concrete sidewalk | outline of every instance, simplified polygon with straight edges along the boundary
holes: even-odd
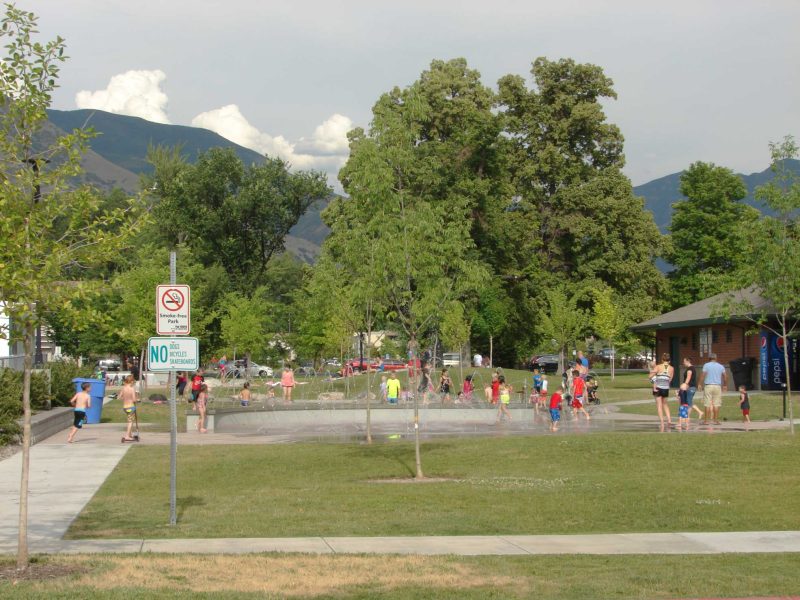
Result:
[[[31,543],[31,552],[47,554],[125,553],[236,554],[274,552],[321,554],[403,554],[476,556],[481,555],[537,555],[570,554],[605,555],[634,554],[710,554],[800,552],[800,531],[778,532],[657,533],[627,534],[563,535],[356,537],[254,538],[176,539],[37,540]],[[16,546],[0,542],[0,553],[12,553]]]

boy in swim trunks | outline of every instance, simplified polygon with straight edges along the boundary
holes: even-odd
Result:
[[[88,392],[91,387],[90,382],[84,382],[81,387],[81,391],[76,393],[70,400],[70,404],[74,406],[74,419],[73,426],[68,436],[67,443],[72,443],[74,437],[79,428],[80,430],[86,421],[86,412],[91,406],[91,398]]]
[[[572,371],[573,379],[573,398],[572,403],[573,413],[577,419],[581,411],[586,416],[587,420],[592,419],[585,409],[584,404],[586,397],[586,387],[585,380],[580,377],[580,373],[577,369]]]
[[[688,431],[689,427],[689,410],[688,391],[682,385],[677,392],[677,396],[679,403],[679,411],[678,428],[679,430],[684,429]]]

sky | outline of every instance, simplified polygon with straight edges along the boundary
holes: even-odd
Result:
[[[204,127],[248,148],[287,159],[294,168],[326,170],[332,182],[347,157],[346,132],[354,126],[369,127],[372,107],[382,93],[412,84],[434,59],[465,58],[491,88],[505,74],[528,76],[534,58],[571,58],[601,66],[613,82],[619,98],[603,102],[609,121],[619,125],[625,138],[626,173],[636,185],[682,170],[701,159],[747,174],[764,170],[769,164],[769,143],[800,132],[800,0],[679,0],[652,2],[620,0],[365,1],[173,0],[15,0],[18,7],[38,14],[41,39],[66,38],[68,60],[63,67],[53,109],[94,108],[165,123]]]

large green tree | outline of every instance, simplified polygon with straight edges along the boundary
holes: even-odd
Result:
[[[76,301],[84,296],[89,284],[78,280],[80,267],[113,258],[136,228],[135,221],[140,205],[130,198],[117,208],[104,208],[101,196],[87,186],[76,187],[74,182],[81,169],[80,160],[89,136],[88,132],[76,132],[55,138],[40,135],[47,124],[47,112],[64,56],[64,42],[60,37],[47,43],[35,42],[37,19],[34,14],[6,4],[0,33],[7,54],[0,63],[0,227],[0,297],[15,329],[11,335],[22,341],[24,350],[22,475],[21,479],[17,568],[24,571],[28,564],[27,530],[28,486],[31,434],[30,390],[35,328],[42,323],[42,316],[57,309],[76,317]]]
[[[287,163],[277,158],[266,158],[262,164],[244,165],[231,149],[213,149],[200,155],[194,164],[188,163],[178,149],[151,149],[149,157],[154,167],[153,177],[145,183],[159,199],[154,206],[158,237],[170,248],[185,242],[202,264],[218,263],[224,267],[239,291],[250,295],[255,287],[264,283],[269,260],[283,250],[285,238],[291,228],[314,202],[331,194],[324,174],[317,172],[289,172]]]
[[[533,88],[528,88],[522,76],[508,75],[499,80],[499,99],[509,171],[520,212],[525,217],[525,227],[505,229],[507,250],[503,258],[516,266],[522,277],[512,278],[508,293],[513,297],[513,288],[524,284],[526,296],[536,298],[536,289],[548,288],[563,282],[580,283],[597,278],[622,295],[641,299],[658,297],[663,287],[663,278],[654,265],[654,258],[662,251],[662,238],[641,199],[634,197],[630,182],[621,172],[624,162],[622,134],[617,126],[607,122],[601,103],[604,98],[616,98],[613,83],[598,66],[578,63],[570,59],[554,61],[539,57],[532,64]],[[536,281],[530,282],[532,271]]]
[[[687,198],[674,203],[671,227],[671,243],[667,258],[676,268],[669,274],[671,306],[682,306],[709,297],[736,286],[735,275],[746,256],[752,230],[741,225],[755,223],[760,215],[758,210],[741,202],[747,193],[743,180],[729,169],[709,163],[695,162],[681,176],[680,192]]]

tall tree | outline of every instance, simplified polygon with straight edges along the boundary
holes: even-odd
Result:
[[[535,88],[529,89],[521,76],[508,75],[499,80],[499,99],[511,178],[521,211],[527,216],[528,230],[536,232],[533,236],[521,229],[523,236],[510,237],[508,242],[523,265],[533,257],[539,269],[536,285],[539,289],[567,281],[575,283],[594,278],[601,280],[621,294],[647,298],[658,296],[663,286],[662,277],[653,264],[654,257],[661,252],[662,238],[641,200],[633,196],[631,184],[620,171],[624,164],[623,138],[617,126],[607,122],[600,102],[605,98],[616,98],[613,83],[598,66],[578,63],[569,59],[554,61],[538,57],[531,67]]]
[[[388,315],[406,335],[412,353],[417,351],[420,338],[451,302],[460,300],[477,287],[477,279],[484,275],[471,235],[473,211],[492,190],[492,182],[487,176],[491,161],[480,141],[485,135],[494,140],[498,134],[492,110],[493,93],[480,84],[477,72],[468,69],[463,58],[448,62],[435,61],[416,83],[403,90],[397,88],[381,97],[373,108],[373,119],[369,132],[357,129],[350,133],[351,156],[339,176],[351,199],[336,200],[328,207],[327,218],[332,230],[329,245],[360,227],[373,242],[371,250],[383,268],[381,285],[389,308]],[[422,477],[418,434],[416,438],[416,477]]]
[[[673,306],[682,306],[712,296],[735,286],[735,273],[746,256],[750,233],[742,224],[756,222],[760,214],[758,210],[741,202],[747,193],[743,180],[729,169],[709,163],[695,162],[681,176],[680,192],[687,198],[673,204],[673,216],[671,226],[671,246],[666,258],[676,267],[670,274],[670,299]]]
[[[74,187],[73,178],[80,173],[80,159],[88,138],[88,132],[78,132],[52,139],[39,137],[47,121],[47,112],[64,55],[64,40],[59,37],[47,43],[35,42],[37,19],[35,15],[7,4],[0,29],[0,37],[5,42],[6,56],[0,63],[0,169],[2,180],[0,196],[0,296],[24,346],[23,405],[23,433],[17,568],[22,571],[28,566],[27,522],[31,429],[30,391],[34,333],[44,314],[70,305],[84,295],[87,285],[75,279],[80,266],[92,264],[115,256],[131,232],[140,204],[130,199],[118,208],[103,209],[101,196],[88,187]]]
[[[599,286],[593,290],[594,299],[592,325],[596,333],[609,344],[611,351],[611,379],[615,379],[616,344],[631,323],[626,319],[623,311],[615,299],[611,290],[606,286]]]
[[[546,300],[546,304],[540,315],[539,322],[543,336],[552,340],[559,351],[559,372],[563,371],[565,364],[565,356],[570,344],[575,344],[579,337],[584,331],[588,322],[587,314],[578,305],[583,290],[575,290],[569,295],[564,288],[560,286],[546,290],[544,295]]]
[[[760,307],[755,307],[733,294],[726,300],[723,313],[753,315],[758,324],[774,332],[783,340],[784,368],[788,396],[790,430],[794,434],[794,402],[792,398],[789,354],[789,339],[795,335],[800,325],[800,216],[800,178],[789,162],[798,158],[798,146],[793,137],[787,136],[780,142],[770,144],[774,179],[769,183],[756,189],[756,197],[777,213],[777,217],[765,216],[760,221],[743,224],[750,244],[743,258],[739,273],[740,281],[751,283],[767,302]]]

